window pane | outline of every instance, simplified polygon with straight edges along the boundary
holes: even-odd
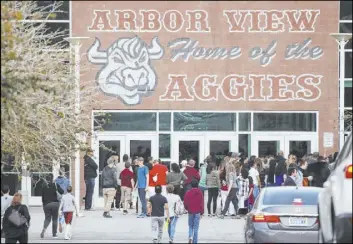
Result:
[[[199,141],[179,141],[179,162],[181,162],[183,160],[187,160],[187,161],[191,159],[195,160],[195,168],[199,168],[200,158],[199,160],[200,148]]]
[[[351,107],[353,106],[352,103],[352,87],[345,87],[344,96],[344,106],[347,107]]]
[[[174,113],[174,131],[235,131],[235,113],[187,113],[183,112],[181,113]]]
[[[250,131],[251,127],[251,114],[249,113],[239,113],[239,131]]]
[[[159,158],[170,158],[170,141],[171,139],[170,134],[160,134],[159,137]]]
[[[144,162],[147,162],[147,160],[150,156],[151,158],[151,144],[152,144],[150,140],[131,140],[130,143],[130,156],[131,158],[136,157],[140,157],[144,158]]]
[[[48,43],[49,45],[54,44],[61,42],[62,46],[63,44],[62,48],[65,49],[69,47],[69,43],[68,42],[64,40],[64,38],[69,37],[69,23],[45,23],[45,25],[43,28],[45,29],[44,36],[38,34],[37,38],[47,38],[47,35],[51,34],[55,32],[60,32],[60,35],[59,33],[55,34],[55,38],[52,38],[50,43]],[[43,23],[35,23],[34,26],[38,26],[42,24]]]
[[[171,113],[169,112],[163,112],[159,113],[159,130],[162,131],[170,131],[171,129]]]
[[[94,116],[95,121],[94,122],[94,130],[97,131],[156,131],[156,113],[150,112],[118,112],[114,113],[102,113]]]
[[[352,23],[340,23],[340,33],[352,33]]]
[[[99,141],[99,164],[99,171],[102,171],[105,166],[107,165],[107,161],[112,154],[115,153],[118,155],[120,155],[120,150],[121,144],[120,146],[120,141]],[[119,156],[119,160],[120,162],[120,158]]]
[[[296,199],[300,199],[302,201],[303,205],[317,205],[318,195],[320,191],[320,189],[307,191],[305,186],[302,190],[290,191],[286,190],[285,187],[281,187],[283,188],[277,188],[278,190],[269,191],[264,195],[263,204],[266,205],[293,205],[293,201]]]
[[[316,113],[254,113],[254,131],[316,131]]]
[[[10,195],[12,195],[21,190],[21,174],[18,172],[2,172],[1,175],[1,187],[2,189],[3,185],[8,185],[10,189]]]
[[[342,0],[340,2],[340,20],[352,20],[352,1],[348,1]]]
[[[352,78],[352,52],[345,52],[345,78]]]
[[[31,188],[31,192],[32,196],[39,197],[43,196],[42,195],[42,191],[43,187],[45,187],[47,181],[47,177],[53,172],[32,172],[31,177],[31,184],[32,182]]]
[[[250,154],[251,156],[251,135],[249,134],[239,134],[238,138],[239,152],[240,154],[241,152],[241,157],[249,157]]]
[[[274,156],[277,155],[280,149],[280,141],[258,141],[258,157]]]
[[[52,8],[49,8],[44,11],[48,12],[53,12],[53,14],[51,14],[49,20],[69,20],[69,13],[70,1],[55,1],[61,4],[59,5],[61,5],[54,13]],[[37,6],[40,6],[45,7],[50,5],[53,4],[54,1],[35,1],[37,2]]]
[[[227,156],[230,150],[230,141],[210,141],[209,148],[210,154],[215,160],[216,165],[219,166],[224,157]]]
[[[296,155],[297,158],[304,158],[302,157],[311,153],[311,141],[291,141],[290,140],[289,145],[290,154],[295,155]]]
[[[344,130],[347,131],[352,131],[352,110],[345,110],[344,113]]]

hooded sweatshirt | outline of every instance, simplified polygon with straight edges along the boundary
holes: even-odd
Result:
[[[204,213],[204,200],[203,195],[200,189],[198,188],[193,188],[189,190],[188,190],[185,195],[184,198],[184,206],[186,210],[187,210],[189,214],[199,214],[203,215]]]
[[[192,180],[195,179],[198,181],[200,181],[200,177],[199,173],[194,167],[186,166],[186,168],[183,173],[184,173],[187,178],[184,182],[184,184],[185,186],[191,183]]]

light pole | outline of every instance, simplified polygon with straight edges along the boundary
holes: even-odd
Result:
[[[80,59],[81,61],[80,54],[80,50],[83,41],[89,39],[89,37],[69,37],[64,39],[69,42],[71,47],[73,47],[74,51],[75,69],[74,71],[75,75],[75,112],[77,116],[80,112]],[[75,200],[78,205],[80,210],[81,203],[80,198],[80,151],[77,144],[77,149],[75,153]],[[79,138],[78,134],[77,137]],[[76,122],[79,123],[79,121]]]
[[[330,36],[332,36],[336,41],[339,45],[340,64],[339,65],[339,150],[341,150],[344,144],[344,91],[345,69],[345,55],[344,48],[346,44],[352,37],[352,33],[331,33]]]

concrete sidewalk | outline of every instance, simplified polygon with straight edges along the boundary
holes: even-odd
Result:
[[[102,217],[103,210],[98,209],[94,211],[82,211],[83,216],[74,220],[73,227],[74,225],[73,238],[69,241],[64,241],[71,243],[90,243],[97,242],[103,243],[132,243],[136,242],[143,243],[148,243],[152,241],[151,234],[151,226],[149,218],[141,219],[137,219],[134,211],[124,216],[121,211],[112,211],[111,214],[114,218],[108,219]],[[204,217],[201,221],[200,225],[199,236],[200,243],[213,242],[243,242],[244,219],[237,220],[228,218],[223,219]],[[63,243],[63,235],[59,234],[59,239],[52,239],[51,224],[48,228],[46,235],[43,240],[39,237],[42,229],[44,220],[44,214],[42,208],[38,207],[29,209],[32,218],[29,233],[29,243]],[[188,239],[188,232],[187,215],[183,215],[178,221],[175,237],[175,243],[185,243]],[[168,235],[165,230],[163,237],[163,242],[168,243]]]

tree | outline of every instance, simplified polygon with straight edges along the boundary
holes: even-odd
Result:
[[[19,168],[23,159],[29,164],[32,170],[40,171],[51,167],[53,161],[65,162],[77,149],[77,144],[81,150],[87,147],[86,143],[78,139],[77,133],[89,134],[90,128],[90,108],[95,106],[93,99],[94,95],[98,90],[95,85],[79,86],[81,114],[75,113],[75,100],[78,90],[76,89],[72,69],[72,58],[64,41],[57,42],[58,38],[64,36],[64,30],[58,30],[50,33],[44,22],[35,23],[27,20],[38,20],[49,19],[57,11],[60,4],[56,3],[46,7],[38,7],[35,1],[1,1],[1,142],[2,164],[6,163],[5,156],[11,155],[15,169]]]

